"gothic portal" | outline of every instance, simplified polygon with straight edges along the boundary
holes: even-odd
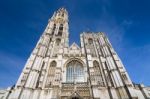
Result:
[[[49,20],[45,30],[41,36],[36,46],[28,59],[18,80],[15,86],[12,87],[5,90],[0,90],[0,98],[5,99],[150,99],[150,87],[145,87],[141,84],[134,84],[131,80],[125,68],[117,54],[114,50],[106,35],[101,32],[96,33],[90,32],[83,32],[80,36],[80,47],[75,42],[69,47],[69,36],[68,15],[67,10],[61,7],[58,11],[54,12],[53,16]]]

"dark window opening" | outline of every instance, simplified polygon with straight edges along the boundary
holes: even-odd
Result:
[[[63,24],[60,24],[59,30],[63,30]]]
[[[56,24],[54,24],[52,32],[52,36],[54,33],[56,28]]]
[[[126,75],[127,74],[122,74],[123,79],[126,80],[128,79]]]
[[[52,61],[50,65],[52,67],[56,67],[56,63],[57,65],[56,61]]]
[[[90,38],[89,37],[88,42],[91,46],[93,44],[93,40]]]
[[[64,17],[64,13],[62,13],[62,17]]]
[[[58,35],[58,36],[62,36],[63,28],[63,24],[60,24]]]
[[[62,36],[62,31],[59,31],[58,34],[58,36]]]
[[[57,38],[59,39],[56,39],[56,45],[59,46],[61,42],[61,39]]]

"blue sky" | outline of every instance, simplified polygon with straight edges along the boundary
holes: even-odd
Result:
[[[70,44],[75,41],[79,45],[79,34],[84,31],[90,30],[96,32],[101,31],[106,33],[110,40],[114,48],[119,55],[123,62],[133,82],[138,83],[143,83],[146,85],[150,85],[150,50],[150,1],[148,0],[1,0],[0,5],[0,88],[5,88],[15,84],[23,68],[26,61],[47,24],[48,20],[52,15],[54,11],[61,7],[65,7],[69,13],[69,18]]]

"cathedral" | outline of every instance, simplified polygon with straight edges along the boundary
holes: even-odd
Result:
[[[0,90],[0,99],[150,99],[150,87],[146,87],[142,84],[136,84],[132,82],[125,68],[116,52],[114,50],[109,40],[105,34],[101,32],[84,32],[80,34],[80,47],[75,42],[69,47],[69,34],[68,13],[65,8],[61,8],[57,10],[49,20],[45,30],[44,31],[28,59],[16,84],[13,86],[4,90]]]

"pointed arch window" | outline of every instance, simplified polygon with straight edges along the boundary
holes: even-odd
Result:
[[[52,36],[54,33],[56,28],[56,24],[54,24],[53,27],[52,32]]]
[[[94,46],[94,43],[92,38],[88,38],[88,43],[87,48],[90,49],[90,52],[93,57],[97,56],[96,55],[96,50]]]
[[[58,34],[58,36],[62,36],[63,28],[63,24],[60,24]]]
[[[90,38],[88,40],[89,45],[92,45],[93,44],[93,40],[94,39]]]
[[[55,73],[55,69],[57,64],[56,61],[52,61],[49,68],[48,74],[50,75],[54,75]]]
[[[50,67],[56,67],[56,61],[52,61],[50,65]]]
[[[55,70],[57,65],[56,61],[52,61],[50,64],[47,77],[45,88],[46,87],[48,87],[46,88],[51,87],[52,83],[54,80],[55,74]]]
[[[125,73],[123,73],[122,76],[124,80],[128,80],[128,79]]]
[[[100,72],[99,63],[95,60],[93,63],[93,67],[96,74],[100,74]]]
[[[63,30],[63,24],[60,24],[59,30]]]
[[[61,39],[57,38],[56,41],[56,45],[59,46],[61,42]]]
[[[93,65],[94,73],[94,81],[96,81],[98,85],[104,86],[104,82],[103,82],[100,68],[98,61],[94,60],[96,61],[93,61]]]
[[[84,82],[84,72],[83,65],[79,62],[75,60],[73,62],[72,60],[69,64],[68,62],[67,68],[66,79],[67,82]]]
[[[99,65],[99,63],[95,60],[93,63],[94,67],[98,67]]]

